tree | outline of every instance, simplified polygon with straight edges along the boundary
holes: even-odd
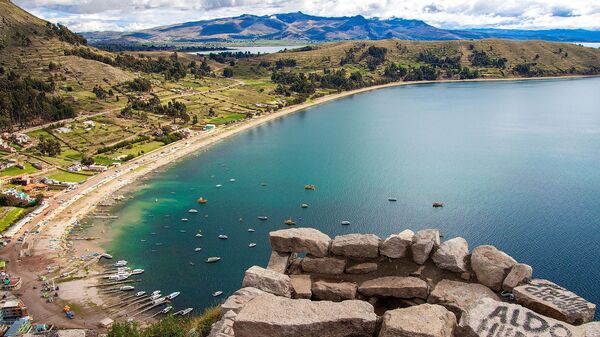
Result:
[[[198,119],[197,115],[193,115],[192,122],[193,126],[194,125],[198,124]]]
[[[225,68],[223,71],[223,76],[227,78],[229,78],[233,77],[233,70],[230,68]]]
[[[92,165],[95,163],[94,159],[92,157],[84,155],[82,158],[81,163],[82,164],[87,166]]]
[[[60,144],[58,140],[47,138],[43,136],[40,136],[39,142],[37,146],[37,148],[41,153],[51,157],[55,157],[61,153],[61,148]]]

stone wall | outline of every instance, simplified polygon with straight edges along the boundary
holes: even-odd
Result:
[[[383,239],[371,234],[347,234],[333,238],[313,228],[295,228],[270,232],[270,241],[273,251],[267,269],[256,265],[246,271],[242,287],[222,304],[222,319],[212,327],[211,337],[284,337],[351,337],[436,336],[525,337],[600,337],[600,322],[593,322],[596,306],[575,294],[547,280],[532,279],[533,269],[492,246],[482,245],[470,250],[466,240],[459,237],[442,242],[439,229],[428,229],[415,232],[406,230]]]

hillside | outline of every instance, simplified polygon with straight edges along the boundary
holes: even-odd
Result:
[[[239,41],[251,42],[255,39],[268,40],[297,40],[318,42],[348,40],[377,40],[393,38],[407,40],[444,40],[498,38],[526,40],[538,39],[553,41],[568,41],[587,42],[600,41],[600,32],[581,30],[493,30],[489,29],[457,30],[448,30],[437,28],[419,20],[366,18],[360,15],[349,17],[325,17],[309,15],[299,12],[259,16],[246,14],[241,16],[198,21],[159,27],[133,32],[90,32],[82,34],[93,44],[118,44],[169,43],[173,44],[188,43]]]

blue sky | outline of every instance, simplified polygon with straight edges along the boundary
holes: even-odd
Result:
[[[277,13],[302,11],[309,14],[330,16],[361,15],[368,17],[419,19],[440,28],[471,28],[475,27],[540,29],[557,28],[571,28],[600,29],[600,0],[422,0],[213,0],[13,0],[16,4],[41,17],[50,21],[63,23],[76,31],[119,30],[134,30],[189,21],[246,14],[264,15]]]

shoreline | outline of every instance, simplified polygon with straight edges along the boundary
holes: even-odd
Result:
[[[67,191],[50,200],[48,210],[34,217],[32,221],[24,226],[20,231],[30,230],[39,224],[40,234],[28,235],[26,248],[15,246],[5,248],[0,255],[16,263],[9,263],[9,271],[16,275],[29,274],[23,278],[24,284],[31,284],[35,277],[45,272],[45,265],[36,264],[18,263],[22,259],[43,259],[54,265],[63,263],[70,257],[74,257],[93,252],[105,252],[99,242],[110,242],[117,232],[114,227],[102,235],[107,236],[100,241],[72,241],[73,248],[68,247],[66,233],[74,222],[79,221],[95,209],[101,202],[109,197],[134,192],[142,186],[144,180],[151,177],[155,171],[204,149],[209,149],[211,145],[242,132],[283,117],[328,102],[362,93],[385,88],[408,85],[461,82],[514,81],[571,79],[593,77],[598,76],[563,76],[559,77],[483,79],[395,82],[331,94],[277,111],[237,123],[209,132],[196,133],[190,137],[149,152],[118,167],[92,177],[72,191]],[[40,295],[28,285],[28,289],[21,290],[30,295],[23,297],[35,315],[39,302],[32,299]],[[105,311],[97,306],[93,318],[101,318]],[[64,317],[60,317],[58,324],[64,323]],[[59,199],[65,202],[59,203]],[[29,299],[34,303],[28,303]],[[59,314],[61,309],[57,307]]]

